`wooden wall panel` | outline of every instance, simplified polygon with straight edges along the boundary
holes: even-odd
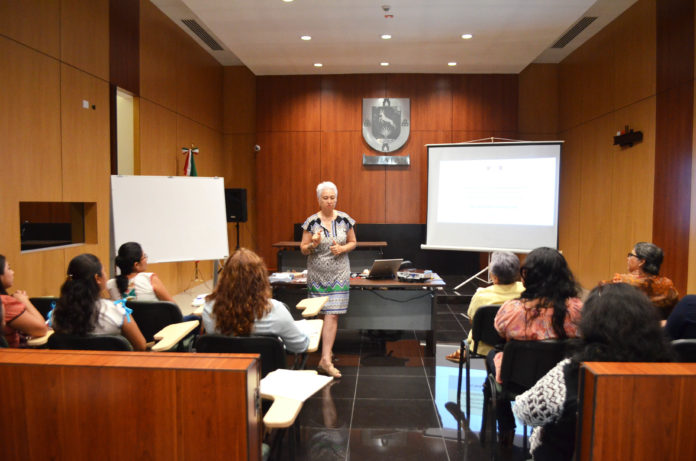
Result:
[[[84,71],[107,81],[109,80],[109,0],[94,0],[89,2],[82,0],[61,0],[61,58],[63,62],[70,64]]]
[[[362,154],[367,153],[369,149],[363,139],[361,133],[354,131],[321,132],[320,162],[321,166],[319,181],[314,183],[308,192],[316,192],[316,187],[320,181],[330,180],[336,184],[339,190],[337,209],[346,212],[359,222],[366,223],[385,223],[385,211],[386,197],[384,185],[386,178],[385,167],[367,167],[362,165]],[[311,207],[296,222],[303,222],[306,217],[319,210],[315,193],[311,193],[312,197]]]
[[[311,214],[318,210],[315,189],[317,184],[322,181],[320,163],[318,159],[321,147],[321,138],[319,132],[282,132],[278,133],[257,133],[257,141],[261,146],[261,150],[256,156],[256,178],[258,225],[258,253],[262,256],[269,267],[276,267],[276,252],[270,246],[277,241],[293,239],[293,223],[303,222]]]
[[[543,136],[547,139],[555,138],[558,132],[559,100],[558,75],[558,64],[530,64],[519,74],[518,115],[520,139],[528,140],[530,135]]]
[[[451,142],[452,136],[451,131],[416,131],[411,133],[410,138],[401,152],[410,155],[410,166],[391,168],[386,169],[386,219],[386,223],[426,223],[427,205],[427,180],[428,164],[426,144],[437,144]]]
[[[452,76],[439,74],[431,75],[419,75],[415,77],[411,74],[388,74],[387,79],[387,92],[386,97],[397,98],[411,98],[411,131],[452,131],[453,110],[452,83]]]
[[[74,255],[86,252],[95,253],[104,264],[108,260],[110,240],[110,199],[109,90],[108,83],[65,64],[61,65],[62,169],[63,193],[62,201],[97,202],[97,244],[86,244],[65,250],[67,263]],[[90,108],[85,110],[82,106],[82,100],[89,100]]]
[[[358,74],[356,75],[332,75],[321,78],[321,131],[358,131],[362,129],[362,98],[379,98],[386,97],[385,76],[369,74]]]
[[[37,50],[56,58],[60,57],[60,2],[53,0],[5,0],[0,3],[0,34],[4,35]]]
[[[109,0],[109,79],[111,84],[130,92],[135,95],[140,95],[140,62],[139,58],[140,20],[140,0]]]
[[[179,115],[177,118],[177,137],[178,143],[176,152],[172,153],[177,156],[177,175],[183,175],[186,156],[182,154],[181,148],[194,146],[199,148],[199,154],[194,156],[197,170],[198,176],[223,176],[224,172],[221,160],[222,156],[222,137],[220,132],[211,129],[206,126]]]
[[[650,0],[637,2],[610,25],[614,30],[612,48],[614,52],[613,61],[613,86],[612,95],[614,108],[618,109],[639,101],[655,94],[656,90],[656,0]]]
[[[186,35],[185,40],[180,43],[181,48],[177,51],[177,71],[171,77],[175,78],[177,83],[177,112],[210,128],[218,131],[222,131],[222,115],[223,99],[222,95],[223,75],[222,66],[195,42]]]
[[[256,107],[256,132],[281,131],[319,131],[321,114],[320,108],[321,92],[321,77],[307,76],[270,76],[268,77],[258,77],[257,82]]]
[[[177,75],[179,71],[177,58],[185,33],[150,1],[140,2],[140,97],[155,102],[173,111],[177,110]]]
[[[177,141],[177,115],[172,111],[145,99],[141,99],[139,116],[140,130],[140,173],[144,175],[177,175],[182,173],[177,168],[178,161],[181,154],[181,147]]]
[[[610,264],[610,255],[607,251],[608,237],[612,233],[611,220],[612,189],[611,166],[611,158],[608,154],[609,148],[606,138],[599,135],[609,123],[606,119],[613,120],[612,116],[606,116],[592,121],[582,126],[583,144],[581,160],[581,172],[582,181],[579,214],[582,225],[588,232],[580,231],[579,241],[580,258],[576,267],[576,275],[583,286],[588,288],[593,287],[601,280],[609,278],[606,269]]]
[[[255,115],[256,82],[256,78],[252,72],[247,68],[243,66],[229,66],[223,68],[223,96],[224,100],[223,109],[223,132],[227,134],[240,133],[253,134],[255,131],[256,113]]]
[[[464,131],[484,131],[491,130],[516,132],[518,127],[517,116],[518,92],[518,75],[507,74],[477,75],[460,75],[452,76],[453,101],[452,106],[453,114],[452,129]]]
[[[585,133],[579,128],[575,128],[561,133],[558,137],[564,141],[562,148],[561,161],[559,199],[559,247],[577,279],[582,275],[578,271],[581,251],[579,239],[583,222],[580,215],[581,187],[583,179],[582,166],[583,141]]]

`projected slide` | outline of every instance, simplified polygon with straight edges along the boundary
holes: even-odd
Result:
[[[535,159],[501,159],[458,161],[443,161],[441,165],[438,212],[437,218],[438,222],[488,224],[514,224],[552,226],[554,219],[554,204],[556,158],[537,158]],[[532,182],[528,178],[537,178]]]
[[[561,141],[521,142],[428,145],[428,188],[427,235],[425,249],[453,249],[479,251],[506,250],[525,252],[541,246],[557,247],[558,225],[558,201]]]

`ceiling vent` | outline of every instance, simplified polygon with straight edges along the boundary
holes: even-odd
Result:
[[[551,48],[563,48],[593,22],[598,18],[596,17],[586,16],[577,21],[572,27],[551,46]]]
[[[182,22],[198,37],[214,51],[222,51],[223,47],[207,32],[203,29],[197,21],[193,19],[182,19]]]

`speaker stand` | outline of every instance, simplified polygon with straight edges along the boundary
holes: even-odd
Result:
[[[236,249],[237,251],[240,247],[239,225],[239,221],[236,221]]]

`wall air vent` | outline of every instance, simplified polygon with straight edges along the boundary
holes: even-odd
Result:
[[[203,29],[197,21],[193,19],[182,19],[182,22],[198,37],[214,51],[222,51],[223,47],[207,32]]]
[[[596,17],[586,16],[577,21],[572,27],[551,46],[551,48],[562,48],[564,47],[577,36],[594,21],[598,18]]]

